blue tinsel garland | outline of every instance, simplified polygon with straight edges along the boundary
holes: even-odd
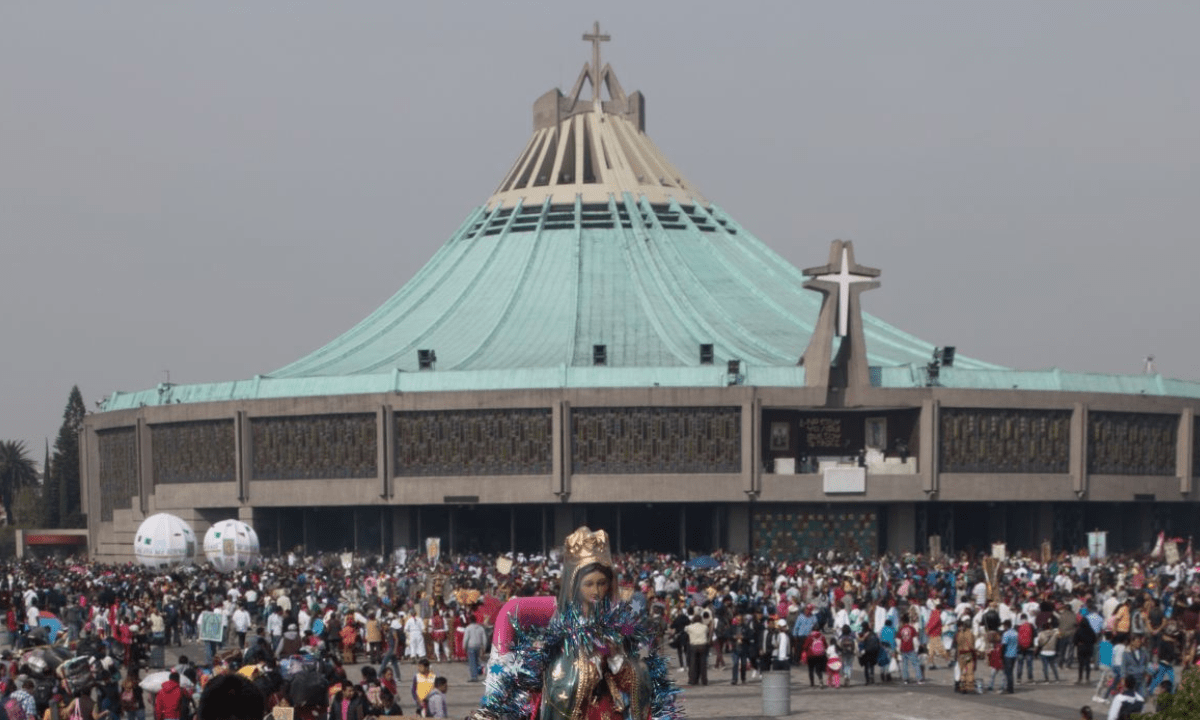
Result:
[[[680,692],[671,679],[667,661],[653,650],[655,635],[628,603],[600,603],[590,615],[584,615],[573,605],[556,612],[547,626],[521,627],[513,617],[514,639],[503,656],[493,654],[489,664],[485,693],[480,707],[494,716],[528,717],[532,710],[531,693],[541,690],[544,671],[551,659],[563,653],[574,654],[579,651],[598,652],[607,647],[624,647],[633,657],[643,645],[653,648],[644,660],[651,685],[650,716],[652,720],[680,720],[685,716],[677,701]]]

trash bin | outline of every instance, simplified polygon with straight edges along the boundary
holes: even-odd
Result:
[[[762,674],[762,715],[770,717],[790,715],[790,670],[772,670]]]

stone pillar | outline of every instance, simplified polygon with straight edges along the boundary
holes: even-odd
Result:
[[[728,544],[727,551],[738,554],[751,553],[750,541],[751,525],[751,504],[732,504],[728,511]]]
[[[143,416],[139,413],[136,423],[136,440],[137,466],[140,502],[136,509],[144,515],[151,514],[150,501],[153,494],[153,466],[150,428]]]
[[[938,454],[940,449],[939,434],[940,424],[938,418],[940,407],[937,400],[928,399],[922,401],[921,413],[919,423],[919,448],[916,449],[917,453],[918,471],[922,479],[923,489],[927,495],[933,495],[937,493],[940,487]]]
[[[1177,473],[1180,484],[1180,493],[1186,496],[1192,492],[1193,484],[1193,479],[1196,469],[1193,465],[1194,455],[1193,445],[1195,438],[1195,412],[1193,408],[1188,407],[1183,409],[1180,419],[1177,443]]]
[[[758,429],[762,416],[761,399],[757,398],[757,388],[751,387],[748,401],[743,403],[741,407],[742,416],[740,425],[742,434],[741,451],[743,462],[741,470],[743,491],[751,495],[759,491],[761,480],[760,476],[762,463],[759,456],[761,445]]]
[[[552,536],[551,548],[561,547],[567,536],[575,529],[574,522],[573,509],[570,505],[562,504],[554,505],[553,538]]]
[[[1087,406],[1081,403],[1075,403],[1070,428],[1069,469],[1075,494],[1080,499],[1086,497],[1088,487],[1087,464],[1087,416],[1088,410]]]
[[[413,510],[408,507],[392,507],[392,535],[393,547],[401,547],[410,548],[413,541]]]
[[[687,545],[687,520],[686,505],[681,504],[679,508],[679,518],[678,522],[679,538],[679,556],[686,559],[688,550]]]
[[[571,480],[572,460],[570,423],[571,419],[570,402],[564,401],[553,405],[552,410],[552,490],[555,496],[564,501],[569,497],[571,490]],[[561,537],[565,540],[565,534]]]
[[[1034,528],[1034,538],[1037,551],[1040,552],[1041,542],[1048,540],[1051,542],[1052,551],[1056,551],[1061,548],[1053,548],[1054,536],[1054,522],[1055,508],[1053,504],[1048,502],[1037,504],[1036,524]]]
[[[394,430],[395,424],[392,420],[392,414],[388,405],[384,404],[377,409],[377,477],[380,489],[380,497],[386,501],[395,493],[391,487],[391,474],[390,461],[393,445],[389,441],[393,435],[389,431],[389,426]]]
[[[990,550],[990,544],[996,542],[1008,543],[1007,520],[1007,504],[1003,503],[989,504],[987,513],[988,519],[988,540],[989,546],[984,550]]]
[[[916,509],[914,503],[895,503],[887,506],[887,540],[886,547],[888,552],[894,554],[916,551],[915,539],[916,529]]]

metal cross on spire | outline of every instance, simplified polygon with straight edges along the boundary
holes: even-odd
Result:
[[[592,43],[591,81],[593,88],[593,108],[598,111],[600,107],[600,88],[601,76],[600,53],[600,42],[611,41],[611,36],[607,34],[601,34],[599,22],[595,21],[592,33],[585,33],[582,39]]]

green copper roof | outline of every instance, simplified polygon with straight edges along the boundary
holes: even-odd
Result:
[[[713,344],[716,364],[733,358],[759,366],[793,366],[803,353],[820,309],[821,295],[802,288],[803,275],[715,207],[640,204],[628,195],[605,206],[543,207],[488,211],[480,207],[421,271],[377,311],[330,344],[270,374],[274,378],[322,377],[418,370],[418,349],[435,350],[437,372],[593,366],[593,346],[605,344],[608,368],[698,367],[700,344]],[[929,361],[934,347],[872,317],[866,322],[870,364],[886,366]],[[960,357],[962,367],[997,367]]]
[[[316,351],[276,371],[244,381],[195,385],[169,385],[134,393],[115,392],[105,403],[105,410],[174,403],[387,392],[467,391],[572,387],[720,386],[727,384],[726,360],[742,360],[742,383],[763,386],[804,386],[804,369],[796,364],[807,344],[820,308],[821,295],[802,288],[805,276],[715,206],[652,205],[627,195],[607,204],[476,209],[437,254],[390,300],[346,333]],[[1200,397],[1200,384],[1148,376],[1116,376],[1044,371],[1014,371],[959,355],[953,367],[943,368],[937,382],[944,387],[1076,391]],[[867,314],[863,319],[873,385],[900,388],[927,386],[926,368],[935,347]],[[435,369],[418,370],[418,349],[436,352]],[[713,364],[700,364],[700,344],[713,345]],[[606,346],[606,365],[594,366],[593,346]]]

